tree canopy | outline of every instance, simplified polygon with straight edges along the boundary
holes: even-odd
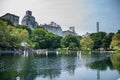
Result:
[[[61,43],[62,47],[70,49],[75,49],[80,47],[79,42],[79,38],[76,36],[70,35],[66,35],[68,36],[63,37],[61,41]]]
[[[40,27],[38,27],[32,31],[32,35],[31,39],[34,44],[35,44],[35,48],[38,49],[52,49],[53,48],[54,49],[60,47],[60,43],[61,37],[58,36],[52,33],[51,33]]]
[[[27,30],[24,29],[20,29],[13,26],[6,24],[8,23],[0,19],[0,48],[9,48],[20,47],[22,42],[28,42],[29,38],[29,34]]]
[[[110,43],[111,45],[112,38],[114,34],[115,33],[111,33],[107,34],[103,39],[102,42],[102,48],[106,49],[106,50],[110,48]]]
[[[107,50],[111,49],[114,50],[120,50],[120,29],[116,34],[112,33],[108,33],[110,34],[104,32],[92,33],[88,37],[84,37],[78,36],[68,35],[64,37],[61,37],[57,35],[47,31],[47,30],[40,26],[39,26],[33,30],[32,30],[27,26],[19,25],[13,26],[10,22],[10,21],[0,18],[0,48],[9,48],[20,47],[24,45],[22,44],[26,44],[26,48],[28,46],[37,49],[49,49],[66,48],[70,50],[79,50],[77,49],[86,50],[100,50],[98,49],[103,48]]]
[[[98,49],[102,47],[102,41],[105,36],[106,36],[106,33],[104,32],[100,32],[96,33],[92,33],[90,36],[91,40],[92,39],[94,43],[93,49]]]
[[[84,50],[92,50],[92,49],[94,45],[94,44],[93,40],[89,37],[85,37],[80,40],[81,49]]]
[[[112,37],[112,41],[110,47],[110,48],[116,50],[120,50],[120,31],[119,31]]]

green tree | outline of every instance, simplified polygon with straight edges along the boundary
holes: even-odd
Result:
[[[27,30],[29,34],[29,36],[31,36],[32,30],[27,26],[22,25],[18,25],[14,27],[17,27],[15,28],[23,29]]]
[[[94,43],[93,49],[98,49],[102,47],[102,41],[105,36],[106,36],[106,33],[104,32],[100,32],[96,33],[92,33],[90,36],[91,40],[92,39]]]
[[[7,23],[5,21],[1,20],[0,21],[0,47],[2,48],[6,48],[10,47],[9,41],[10,35],[10,34],[7,27]]]
[[[26,42],[27,43],[29,39],[28,31],[24,29],[21,29],[10,26],[8,26],[9,31],[10,33],[10,37],[11,37],[9,41],[10,41],[11,47],[17,47],[21,46],[22,41],[23,42]]]
[[[38,27],[32,31],[32,34],[31,39],[34,44],[35,44],[35,48],[38,49],[55,49],[60,47],[60,45],[61,37],[58,36],[45,30],[45,29],[41,27]]]
[[[45,35],[46,33],[44,29],[40,28],[36,28],[32,31],[32,35],[31,39],[34,44],[35,44],[35,48],[37,49],[41,48],[44,49],[48,46],[47,45],[45,41]]]
[[[94,45],[94,44],[93,40],[89,37],[85,37],[80,40],[81,49],[84,50],[92,50],[92,49]]]
[[[0,20],[0,47],[3,48],[8,49],[9,48],[20,47],[22,42],[27,42],[25,43],[29,42],[28,31],[24,29],[20,28],[22,29],[18,28],[17,28],[11,25],[7,25],[9,24],[5,21],[1,19]]]
[[[102,43],[102,47],[105,49],[109,49],[111,41],[112,41],[112,36],[113,38],[114,33],[110,33],[108,34],[103,38]]]
[[[63,37],[61,41],[61,43],[62,47],[72,49],[74,47],[75,48],[79,48],[80,47],[79,42],[79,40],[77,36],[70,35],[66,35],[68,36]]]
[[[120,50],[120,31],[119,31],[112,37],[112,41],[110,47],[110,48],[116,50]]]

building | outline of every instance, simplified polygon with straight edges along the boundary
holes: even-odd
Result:
[[[75,33],[75,27],[69,27],[69,30],[74,33]]]
[[[23,17],[22,21],[22,25],[28,26],[30,29],[33,29],[38,26],[38,24],[35,19],[36,18],[32,16],[32,11],[28,11],[30,10],[26,11],[26,15]]]
[[[98,31],[99,33],[99,22],[96,22],[97,33]]]
[[[15,26],[19,24],[19,16],[13,15],[15,14],[6,13],[6,14],[2,16],[2,18],[8,20]]]
[[[77,36],[77,33],[75,31],[75,27],[69,27],[69,30],[63,31],[62,33],[63,37],[70,34],[70,35]]]
[[[89,37],[91,33],[87,32],[83,35],[81,36],[83,37]]]
[[[60,36],[62,36],[62,31],[61,26],[52,21],[50,24],[45,24],[41,26],[44,28],[49,32],[51,32]]]

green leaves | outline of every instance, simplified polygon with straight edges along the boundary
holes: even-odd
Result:
[[[85,37],[83,38],[80,36],[76,36],[68,35],[64,37],[63,38],[59,36],[49,32],[43,28],[39,26],[33,30],[32,30],[26,26],[19,25],[15,26],[12,26],[8,21],[4,21],[6,20],[0,18],[0,48],[10,48],[19,47],[23,46],[20,44],[23,43],[25,44],[25,47],[30,47],[38,49],[52,49],[63,48],[67,48],[71,50],[77,50],[81,48],[83,50],[90,50],[94,49],[94,50],[98,49],[103,48],[107,50],[110,48],[114,50],[120,50],[120,30],[118,30],[118,32],[116,34],[112,33],[106,34],[108,33],[102,32],[96,33],[92,33],[89,37]]]
[[[105,32],[101,32],[97,33],[92,33],[90,36],[91,40],[92,39],[94,43],[93,49],[98,49],[102,47],[102,42],[103,38],[107,35],[106,34]]]
[[[110,47],[112,49],[116,50],[120,50],[120,32],[119,31],[113,36],[112,41]]]
[[[24,42],[28,42],[29,35],[27,31],[28,30],[16,28],[11,26],[8,26],[8,31],[9,29],[11,40],[10,38],[11,42],[11,46],[14,47],[21,46],[21,43]]]
[[[111,40],[112,42],[112,37],[114,34],[115,33],[111,33],[107,34],[103,39],[102,42],[102,47],[105,49],[109,49],[110,48]]]
[[[6,25],[8,24],[4,21],[0,19],[0,47],[3,48],[12,48],[21,46],[21,42],[28,42],[29,38],[28,40],[29,37],[29,34],[27,30],[14,27],[15,26]]]
[[[10,34],[8,30],[6,22],[5,22],[1,20],[0,21],[0,47],[5,48],[6,47],[10,47],[9,42]]]
[[[76,47],[78,49],[80,47],[79,42],[79,40],[77,36],[70,35],[66,35],[68,36],[63,37],[61,41],[61,44],[63,48],[67,48],[71,50],[75,50]]]
[[[84,50],[92,50],[92,49],[94,45],[94,44],[93,40],[89,37],[85,37],[80,40],[81,49]]]
[[[39,28],[35,28],[32,32],[32,36],[31,39],[34,44],[35,42],[35,48],[38,49],[55,49],[60,47],[60,43],[61,37],[58,36],[52,33],[51,33],[40,27],[37,27]]]

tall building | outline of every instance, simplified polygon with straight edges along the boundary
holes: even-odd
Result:
[[[97,32],[99,32],[99,22],[96,22]]]
[[[61,26],[52,21],[50,24],[45,24],[40,26],[44,26],[42,27],[44,28],[49,32],[51,32],[60,36],[62,36],[62,31]]]
[[[77,33],[75,31],[75,27],[69,27],[69,30],[63,31],[62,34],[64,38],[66,35],[70,35],[77,36]]]
[[[70,29],[69,30],[75,33],[75,27],[73,26],[68,28]]]
[[[23,17],[22,21],[22,25],[28,26],[29,28],[33,29],[38,26],[38,24],[35,19],[36,18],[32,16],[32,11],[28,11],[30,10],[26,11],[26,15]]]
[[[2,16],[2,18],[8,20],[15,26],[19,24],[19,16],[13,15],[15,14],[6,13],[6,14]]]

